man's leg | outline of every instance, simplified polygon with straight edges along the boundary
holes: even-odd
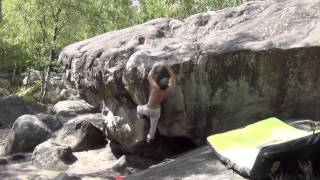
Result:
[[[146,113],[145,108],[143,105],[138,105],[137,108],[137,117],[139,119],[135,122],[135,126],[134,130],[136,135],[135,143],[136,141],[136,143],[145,142],[145,121],[147,116],[144,114]]]
[[[159,117],[150,117],[150,128],[149,132],[147,136],[147,142],[149,142],[154,139],[155,134],[157,129],[157,125],[158,123]]]
[[[145,115],[144,112],[143,105],[138,105],[137,108],[137,118],[139,119],[143,119],[144,115]]]

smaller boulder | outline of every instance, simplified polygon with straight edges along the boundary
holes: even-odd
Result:
[[[73,112],[62,111],[56,114],[55,115],[55,116],[58,120],[64,124],[65,123],[74,118],[78,117],[79,115],[77,113]]]
[[[54,112],[57,114],[63,112],[67,112],[79,114],[89,113],[96,112],[99,110],[97,109],[85,101],[83,100],[66,100],[64,101],[60,101],[54,105]]]
[[[32,157],[32,162],[38,167],[43,169],[52,170],[63,171],[68,169],[70,165],[74,163],[77,159],[72,153],[72,151],[70,147],[66,146],[62,146],[56,145],[51,139],[37,146],[33,152]]]
[[[66,123],[61,130],[60,130],[55,139],[55,143],[56,143],[62,146],[70,146],[74,153],[75,152],[93,149],[106,146],[107,141],[106,143],[106,138],[104,133],[103,132],[88,121],[84,120],[80,121],[74,121]]]
[[[80,99],[76,100],[70,100],[60,101],[54,105],[53,109],[53,113],[54,111],[56,117],[63,123],[65,123],[69,121],[69,120],[78,116],[79,115],[89,113],[98,113],[99,111],[100,110],[96,108],[85,101]]]
[[[7,155],[16,153],[21,152],[32,152],[35,147],[39,144],[45,141],[50,138],[52,132],[48,127],[48,126],[38,119],[37,116],[33,115],[23,115],[18,118],[13,125],[5,145],[4,152]]]
[[[61,128],[63,125],[56,117],[50,114],[45,114],[41,113],[36,115],[38,119],[47,125],[51,130],[53,132]]]
[[[70,123],[77,123],[83,121],[87,121],[91,123],[96,127],[102,131],[106,130],[105,129],[105,126],[102,115],[101,113],[95,113],[93,114],[85,114],[77,116],[74,118],[73,118],[68,121],[68,125]]]

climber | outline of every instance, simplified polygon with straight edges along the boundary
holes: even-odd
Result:
[[[173,70],[165,63],[159,62],[161,63],[156,63],[152,68],[148,75],[149,88],[150,94],[149,99],[147,104],[143,105],[138,105],[137,108],[137,115],[139,119],[142,119],[144,115],[150,118],[150,129],[146,140],[148,143],[152,140],[153,140],[156,132],[158,121],[160,117],[161,111],[161,104],[170,94],[175,84],[176,79]]]

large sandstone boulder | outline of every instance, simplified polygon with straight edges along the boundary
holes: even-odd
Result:
[[[191,16],[183,21],[167,18],[157,19],[129,28],[104,34],[70,45],[63,50],[59,59],[65,67],[66,78],[74,83],[86,100],[96,107],[105,107],[106,114],[105,119],[109,138],[119,143],[125,149],[130,152],[142,151],[146,146],[141,145],[148,127],[145,121],[136,119],[136,106],[147,102],[148,94],[146,76],[153,64],[160,61],[165,61],[171,66],[177,75],[177,86],[167,101],[163,103],[161,117],[158,128],[158,137],[184,137],[190,139],[195,144],[199,145],[205,143],[205,136],[243,126],[271,116],[277,116],[283,118],[293,118],[306,117],[315,119],[320,116],[320,80],[319,76],[320,62],[320,2],[316,0],[297,0],[275,1],[251,1],[238,7],[198,14]],[[168,145],[164,143],[159,147]]]
[[[6,143],[5,145],[4,154],[8,155],[11,154],[21,152],[32,152],[35,147],[39,144],[45,141],[50,138],[52,132],[48,126],[37,118],[37,116],[33,115],[23,115],[16,120],[11,130]]]
[[[7,127],[11,126],[18,117],[24,114],[28,114],[33,113],[33,111],[32,106],[25,102],[20,98],[16,96],[8,96],[4,97],[0,97],[0,127]]]

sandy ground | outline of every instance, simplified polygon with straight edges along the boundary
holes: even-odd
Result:
[[[31,161],[25,161],[27,162],[23,162],[6,165],[0,165],[0,179],[11,180],[46,180],[51,179],[59,174],[61,172],[53,171],[41,170],[37,168],[31,164]]]
[[[223,180],[243,180],[243,178],[231,170],[227,169],[214,155],[210,147],[208,146],[204,146],[183,154],[174,159],[168,159],[141,172],[127,176],[126,180],[156,179],[163,180],[161,179],[169,180],[173,179],[192,180],[212,179]],[[112,166],[116,163],[116,159],[111,152],[110,148],[108,146],[105,148],[75,153],[74,154],[78,159],[66,172],[67,174],[80,176],[82,180],[97,180],[114,179],[118,174],[112,170]],[[25,153],[26,159],[19,162],[11,162],[7,165],[0,165],[0,179],[9,180],[47,180],[52,179],[60,173],[59,171],[54,171],[42,170],[32,165],[31,159],[32,153]]]
[[[117,160],[113,155],[111,151],[109,146],[106,147],[106,148],[81,152],[75,153],[73,154],[79,159],[65,172],[72,175],[76,175],[81,176],[82,180],[101,179],[114,179],[114,177],[119,174],[115,172],[112,169],[112,167]]]
[[[112,166],[116,161],[112,154],[110,154],[108,148],[101,149],[75,153],[74,154],[78,159],[78,161],[72,165],[70,167],[66,172],[67,174],[72,175],[80,176],[82,180],[92,180],[113,179],[118,174],[112,170]],[[25,160],[17,162],[11,162],[7,165],[0,165],[0,179],[17,180],[45,180],[52,179],[58,175],[62,171],[52,171],[40,169],[32,165],[31,156],[33,155],[30,153],[23,153],[27,157]]]
[[[111,152],[110,148],[108,146],[105,148],[75,153],[74,154],[78,159],[78,161],[70,166],[70,167],[66,172],[67,174],[80,176],[82,180],[92,180],[109,179],[113,179],[118,174],[112,170],[112,167],[116,161],[116,159]],[[61,171],[52,171],[40,169],[33,165],[31,159],[32,153],[23,153],[26,159],[18,161],[9,161],[9,164],[5,165],[0,165],[0,180],[47,180],[52,179],[58,175]],[[0,152],[3,148],[4,142],[10,131],[10,129],[0,129]],[[0,154],[0,158],[8,158],[3,156],[2,156]]]
[[[200,180],[204,179],[233,180],[243,180],[243,178],[231,170],[227,169],[214,155],[210,147],[208,145],[183,154],[174,159],[168,159],[157,165],[155,165],[144,171],[127,176],[127,180],[156,179],[166,179]],[[116,159],[111,152],[110,148],[108,145],[106,148],[74,153],[74,154],[78,159],[66,172],[67,174],[80,176],[82,180],[91,180],[114,179],[118,174],[112,170],[112,166],[116,163]],[[31,157],[33,153],[25,153],[26,159],[18,162],[10,162],[6,165],[0,165],[0,179],[11,180],[45,180],[52,179],[60,173],[59,171],[54,171],[42,170],[32,165]],[[11,130],[8,129],[0,129],[0,151],[5,138]]]

